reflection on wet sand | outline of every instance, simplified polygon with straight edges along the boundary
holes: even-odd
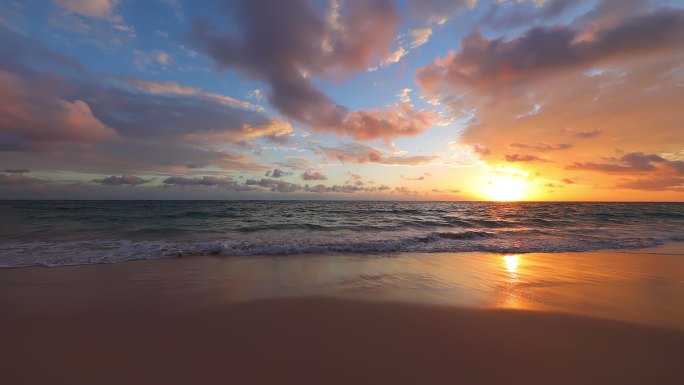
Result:
[[[143,261],[103,266],[83,266],[52,269],[31,268],[0,272],[0,290],[8,301],[22,308],[32,306],[76,307],[94,303],[100,295],[128,298],[150,307],[146,294],[153,295],[158,305],[183,306],[185,298],[192,298],[193,305],[200,301],[210,305],[232,303],[264,298],[319,296],[441,304],[474,307],[563,312],[684,329],[684,255],[678,250],[652,250],[634,252],[611,251],[578,253],[500,255],[488,253],[443,253],[427,254],[409,253],[374,255],[308,255],[277,258],[267,257],[220,258],[203,257],[158,261]],[[51,296],[49,287],[60,286],[60,297]]]
[[[504,262],[505,268],[509,274],[509,278],[505,283],[507,289],[504,295],[502,307],[512,309],[520,309],[524,308],[524,304],[519,300],[517,286],[519,275],[517,273],[520,259],[520,255],[504,255],[502,258]]]
[[[513,279],[517,279],[517,275],[516,273],[518,266],[520,256],[518,255],[504,255],[503,258],[505,262],[506,268],[511,274],[511,278]]]

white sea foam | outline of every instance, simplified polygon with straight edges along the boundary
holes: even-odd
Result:
[[[55,266],[111,263],[134,260],[142,260],[209,255],[229,257],[234,256],[312,254],[416,252],[462,252],[479,251],[503,253],[556,252],[600,250],[605,249],[630,249],[652,247],[662,245],[666,241],[650,238],[606,239],[569,238],[559,239],[551,237],[530,237],[522,238],[490,236],[468,237],[463,238],[442,233],[432,233],[422,237],[361,241],[353,242],[349,239],[308,240],[299,240],[259,243],[236,240],[222,240],[187,242],[112,240],[17,242],[0,244],[0,267]]]

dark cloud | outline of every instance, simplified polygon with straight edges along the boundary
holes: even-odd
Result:
[[[275,170],[270,170],[266,172],[265,176],[275,178],[281,178],[288,175],[291,175],[291,173],[286,172],[280,169],[273,169]]]
[[[327,176],[319,172],[309,171],[305,171],[307,172],[302,173],[301,178],[308,181],[315,180],[327,180],[328,178]]]
[[[549,161],[545,159],[534,155],[524,154],[506,154],[504,159],[508,162],[547,162]]]
[[[245,185],[250,186],[256,186],[264,188],[269,188],[273,192],[290,193],[299,191],[303,188],[300,185],[287,182],[280,180],[267,178],[263,178],[258,180],[253,179],[249,179],[245,181]]]
[[[408,103],[383,110],[356,111],[351,112],[345,107],[337,104],[314,85],[311,76],[326,76],[339,72],[346,73],[364,70],[375,60],[383,59],[394,39],[400,17],[394,0],[347,1],[342,8],[330,8],[327,14],[307,0],[280,1],[258,0],[229,1],[231,33],[223,33],[209,20],[195,20],[191,39],[222,68],[233,68],[246,75],[269,85],[268,102],[282,114],[306,124],[317,131],[338,133],[362,140],[381,138],[389,140],[395,137],[417,135],[430,127],[437,116],[433,112],[415,111]]]
[[[291,136],[288,134],[270,134],[263,137],[269,142],[282,145],[287,144],[290,142]]]
[[[684,11],[673,9],[662,9],[651,13],[639,15],[595,31],[579,31],[567,26],[537,27],[526,32],[523,36],[508,40],[501,38],[490,40],[485,39],[479,31],[473,32],[462,41],[460,53],[451,52],[447,58],[437,60],[431,64],[418,70],[417,81],[427,91],[439,92],[441,87],[487,87],[542,77],[551,72],[570,68],[585,67],[597,64],[605,60],[637,55],[660,50],[682,50],[684,38]],[[583,32],[591,33],[585,36]]]
[[[222,178],[213,176],[193,177],[174,176],[165,179],[161,182],[167,186],[194,187],[214,187],[224,189],[228,191],[251,191],[255,189],[243,185],[233,180],[229,177],[224,177]]]
[[[145,179],[132,175],[124,175],[120,176],[112,176],[106,177],[102,179],[96,179],[91,182],[98,183],[103,185],[116,186],[125,185],[129,185],[134,186],[151,182],[152,180]]]
[[[26,169],[3,169],[2,172],[12,174],[17,174],[28,173],[32,170]]]
[[[295,193],[299,192],[310,193],[341,193],[345,194],[356,193],[373,193],[391,190],[389,186],[369,187],[364,186],[360,175],[352,173],[348,173],[350,179],[346,184],[342,185],[325,186],[321,184],[312,186],[286,182],[282,180],[270,178],[252,179],[248,179],[241,183],[235,181],[228,177],[222,178],[209,176],[199,177],[188,177],[176,176],[165,179],[162,183],[167,186],[213,187],[236,192],[259,191],[266,191],[282,193]],[[307,180],[319,180],[328,179],[323,176],[323,179],[304,179]]]
[[[576,183],[571,179],[569,178],[565,178],[561,180],[563,181],[561,182],[564,182],[566,184],[572,184]]]

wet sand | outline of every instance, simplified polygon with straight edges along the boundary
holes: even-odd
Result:
[[[647,254],[614,252],[508,256],[483,254],[360,256],[311,256],[279,258],[201,258],[123,263],[112,265],[0,270],[0,362],[3,384],[285,384],[681,384],[684,379],[684,328],[681,295],[684,284],[681,254],[650,249]]]

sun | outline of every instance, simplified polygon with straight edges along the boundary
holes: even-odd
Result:
[[[482,188],[485,196],[489,199],[495,201],[518,201],[523,199],[527,193],[527,183],[518,177],[506,175],[493,175]]]

